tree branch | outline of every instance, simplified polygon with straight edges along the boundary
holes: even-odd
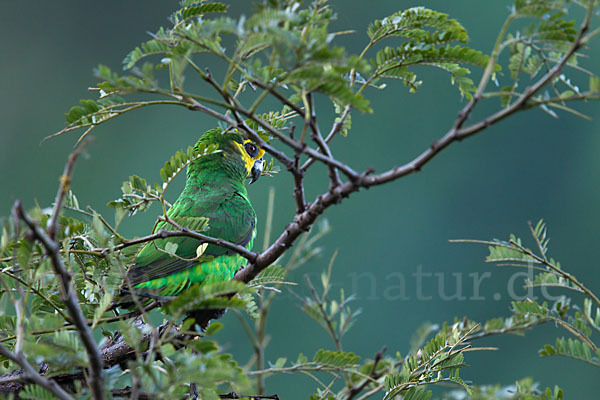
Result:
[[[176,236],[186,236],[232,250],[248,259],[248,265],[235,274],[234,279],[247,283],[284,254],[301,234],[309,229],[325,210],[360,189],[387,183],[418,171],[438,154],[453,143],[473,135],[519,111],[529,108],[531,98],[559,74],[568,61],[585,43],[594,4],[591,0],[585,19],[573,44],[560,60],[535,83],[524,90],[512,104],[474,124],[464,127],[475,107],[482,98],[496,62],[502,38],[511,19],[507,20],[502,30],[474,97],[459,113],[450,130],[411,161],[375,175],[370,170],[359,174],[346,164],[335,159],[328,144],[335,135],[343,129],[344,123],[351,111],[351,106],[347,106],[338,120],[334,123],[328,136],[324,139],[318,127],[312,99],[309,93],[310,117],[306,118],[307,112],[292,104],[291,108],[305,118],[311,130],[311,137],[319,148],[314,149],[293,138],[293,132],[288,136],[255,114],[255,106],[248,110],[223,87],[219,86],[208,72],[201,75],[223,98],[227,104],[218,104],[228,109],[224,115],[200,103],[205,100],[184,94],[168,93],[190,109],[201,111],[245,132],[262,147],[286,166],[294,176],[297,211],[293,220],[273,243],[263,253],[256,253],[228,241],[203,235],[180,226],[166,218],[162,219],[176,227],[179,231],[162,231],[140,238],[128,241],[108,249],[97,249],[101,255],[109,251],[116,251],[135,245]],[[68,192],[73,167],[79,153],[75,152],[70,156],[65,168],[48,225],[47,233],[31,219],[23,209],[20,202],[15,203],[14,210],[16,215],[28,225],[36,239],[40,241],[52,263],[56,275],[59,280],[63,299],[86,350],[90,363],[88,383],[95,399],[104,399],[102,369],[122,363],[136,356],[136,351],[122,340],[111,341],[100,350],[92,336],[76,298],[71,282],[71,277],[61,258],[61,249],[56,240],[59,220],[65,197]],[[305,204],[302,173],[316,161],[320,161],[329,167],[330,190],[320,195],[311,203]],[[19,350],[13,353],[0,344],[0,354],[22,366],[21,376],[13,375],[10,380],[24,382],[30,379],[62,399],[72,398],[66,393],[62,394],[55,381],[47,379],[33,369]],[[266,143],[255,130],[249,127],[242,116],[250,119],[271,135],[280,140],[294,151],[294,159]],[[165,323],[156,329],[142,334],[141,342],[148,342],[155,338],[156,332],[168,332],[167,342],[183,340],[190,337],[171,328],[173,323]],[[260,86],[289,107],[291,103],[273,88],[264,85]],[[73,380],[85,380],[84,372],[61,376]],[[471,339],[504,332],[494,331],[467,336]],[[195,321],[205,327],[215,313],[207,313],[206,321]],[[308,154],[308,160],[300,168],[299,163],[300,154]],[[378,362],[382,358],[379,352],[375,359],[371,376],[375,374]],[[363,390],[366,384],[349,388],[349,394]],[[341,182],[338,170],[348,177],[348,182]]]
[[[98,400],[104,399],[104,389],[102,373],[103,365],[99,350],[88,326],[72,287],[71,280],[71,274],[67,271],[61,258],[59,245],[47,235],[44,232],[24,211],[21,204],[18,200],[14,206],[17,214],[30,228],[34,235],[42,244],[51,260],[56,275],[60,283],[62,298],[69,312],[72,321],[77,330],[86,351],[90,364],[90,372],[88,382],[94,398]]]
[[[326,209],[340,200],[361,189],[383,184],[417,172],[440,152],[454,142],[471,136],[486,128],[490,125],[503,119],[524,108],[528,100],[560,72],[568,60],[583,44],[582,40],[589,27],[589,23],[593,9],[593,1],[589,7],[584,21],[581,26],[577,38],[571,47],[556,65],[533,85],[526,88],[522,96],[510,106],[496,113],[482,121],[467,128],[461,127],[468,118],[479,98],[477,94],[473,99],[460,113],[452,128],[440,139],[432,143],[430,147],[410,162],[393,168],[380,174],[372,175],[370,171],[366,171],[345,183],[341,184],[332,191],[322,194],[302,213],[297,215],[271,246],[257,257],[255,261],[236,273],[234,279],[245,282],[249,282],[265,268],[277,259],[289,248],[302,232],[306,231]]]
[[[571,47],[554,67],[532,85],[526,88],[521,96],[511,105],[468,127],[462,128],[463,124],[468,118],[480,96],[476,94],[469,104],[461,111],[452,128],[440,139],[432,143],[430,147],[410,162],[401,166],[397,166],[379,175],[370,176],[365,183],[367,187],[385,183],[418,171],[429,161],[442,150],[454,142],[462,140],[473,135],[519,111],[527,108],[527,102],[549,82],[558,75],[571,56],[583,45],[582,39],[589,28],[589,23],[593,9],[593,2],[591,2],[585,19],[580,28],[577,38]]]
[[[102,373],[103,365],[98,348],[89,328],[71,284],[71,275],[66,269],[60,254],[60,247],[56,240],[58,222],[65,196],[68,192],[73,168],[78,156],[85,146],[81,146],[69,156],[64,172],[61,178],[53,211],[49,221],[47,234],[31,219],[23,209],[22,205],[18,200],[14,206],[15,214],[29,226],[35,238],[41,242],[51,260],[54,271],[60,283],[62,299],[64,301],[86,351],[90,365],[88,382],[94,399],[99,400],[104,399],[104,386]]]
[[[252,129],[237,115],[237,121],[228,117],[228,124],[233,127],[240,128],[247,132],[256,143],[267,152],[275,157],[279,161],[283,163],[288,169],[293,166],[293,160],[289,158],[286,154],[274,148],[267,143]],[[235,104],[240,104],[227,92],[222,90],[221,88],[212,76],[208,68],[205,73],[201,73],[201,77],[215,89],[220,94],[223,99],[231,104],[233,113],[238,110]],[[255,117],[252,119],[259,119]]]
[[[238,100],[234,98],[226,91],[222,90],[220,86],[213,79],[209,72],[203,78],[227,101],[231,104],[234,115],[238,113],[246,117],[251,119],[257,123],[268,132],[294,150],[308,155],[328,165],[336,168],[343,172],[350,179],[355,179],[359,174],[347,165],[337,160],[320,153],[300,142],[292,139],[275,128],[268,123],[249,111],[240,104]],[[259,136],[256,132],[247,126],[241,118],[238,122],[247,132],[251,134],[256,141],[262,146],[266,144]],[[287,158],[287,166],[292,163],[291,159]]]
[[[45,378],[32,367],[21,352],[17,354],[10,351],[0,343],[0,355],[14,362],[23,368],[20,372],[21,377],[18,379],[26,381],[22,384],[16,386],[22,388],[23,388],[25,383],[29,380],[52,393],[53,395],[62,400],[74,400],[71,396],[54,381]],[[3,384],[0,387],[0,394],[13,392],[13,390],[6,390]],[[15,371],[12,375],[19,374],[19,371]]]
[[[305,118],[305,114],[303,109],[299,107],[295,104],[290,101],[284,96],[277,92],[273,87],[258,80],[254,79],[251,83],[268,92],[278,99],[282,104],[287,106],[298,114],[300,117]]]

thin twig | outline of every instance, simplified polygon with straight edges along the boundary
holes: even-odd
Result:
[[[296,151],[294,153],[294,159],[293,168],[289,169],[292,174],[294,182],[294,196],[296,203],[296,215],[305,211],[306,205],[304,193],[304,184],[303,186],[304,173],[299,167],[299,161],[301,153],[302,152]],[[290,130],[290,137],[293,139],[295,129],[295,125],[291,125]]]
[[[203,242],[217,245],[226,248],[235,252],[247,259],[251,261],[255,260],[257,256],[257,253],[248,250],[244,247],[228,241],[219,238],[215,238],[181,227],[181,230],[169,231],[161,230],[153,234],[130,240],[127,240],[120,244],[110,248],[98,248],[91,250],[101,255],[114,251],[118,251],[125,248],[153,241],[153,240],[162,239],[173,237],[191,237]],[[169,219],[168,223],[177,227],[179,225]],[[164,217],[159,217],[162,221]]]
[[[316,112],[313,100],[313,96],[309,93],[307,97],[309,105],[310,111],[309,125],[311,129],[311,137],[317,144],[321,152],[327,156],[333,159],[332,153],[327,143],[323,138],[318,125],[317,120]],[[340,178],[337,169],[330,165],[327,167],[329,168],[330,190],[340,185]]]
[[[344,400],[351,400],[363,391],[368,384],[373,382],[371,380],[366,379],[349,389],[344,398]],[[385,345],[381,350],[376,353],[372,366],[370,376],[374,380],[379,379],[380,375],[377,371],[377,367],[379,363],[383,358],[384,353],[386,352],[387,348]]]
[[[543,318],[539,318],[526,324],[520,325],[515,325],[505,328],[489,330],[483,330],[477,333],[473,333],[466,337],[465,341],[468,342],[486,337],[499,335],[504,334],[518,334],[523,331],[531,329],[536,326],[549,322],[549,319]]]
[[[204,242],[217,245],[228,249],[236,252],[244,257],[250,261],[256,258],[256,253],[248,250],[244,247],[228,241],[219,238],[215,238],[195,232],[185,227],[183,227],[173,220],[167,217],[159,216],[158,219],[176,227],[181,233],[185,233],[187,236],[195,238]],[[168,231],[162,231],[165,232],[170,232]]]
[[[70,321],[68,317],[65,313],[52,299],[48,297],[42,292],[38,290],[32,285],[28,286],[27,282],[25,281],[17,275],[15,275],[8,271],[3,271],[2,273],[8,276],[29,289],[32,292],[43,299],[60,315],[68,322]]]
[[[306,273],[304,277],[306,281],[312,297],[317,305],[322,317],[326,324],[326,330],[334,342],[335,345],[338,352],[343,352],[340,339],[327,312],[324,307],[323,300],[318,294],[311,281]]]
[[[352,109],[352,105],[347,105],[344,110],[340,117],[336,119],[336,120],[333,124],[331,129],[329,133],[325,139],[325,143],[329,144],[336,134],[342,131],[346,120],[349,116]],[[302,166],[302,170],[306,171],[315,161],[311,156]]]
[[[350,178],[351,180],[357,178],[359,174],[347,165],[337,160],[327,156],[309,147],[298,141],[292,139],[268,123],[249,111],[240,104],[238,100],[234,98],[227,92],[222,90],[207,71],[205,80],[213,86],[221,95],[224,99],[230,103],[233,108],[231,111],[235,114],[238,113],[246,117],[251,119],[268,132],[296,151],[304,153],[328,165],[338,169]],[[248,133],[252,134],[254,140],[257,140],[262,147],[265,144],[256,132],[247,126],[243,120],[239,120],[237,125],[241,125]],[[288,157],[287,159],[288,163],[291,161]]]

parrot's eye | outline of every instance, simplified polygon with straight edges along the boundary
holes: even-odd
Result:
[[[252,143],[246,143],[244,147],[245,147],[245,149],[250,156],[254,158],[257,154],[258,153],[258,149],[256,145]]]

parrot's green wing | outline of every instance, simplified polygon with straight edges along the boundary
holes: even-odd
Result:
[[[238,269],[244,264],[245,259],[234,252],[219,246],[210,244],[203,249],[199,240],[184,236],[165,239],[160,239],[146,245],[137,256],[134,266],[128,272],[128,278],[132,286],[139,289],[145,288],[161,295],[174,295],[194,283],[230,280]],[[250,249],[255,235],[256,216],[254,210],[248,200],[245,193],[239,191],[224,193],[212,188],[198,188],[202,193],[183,193],[166,215],[175,221],[201,217],[209,219],[208,228],[203,234],[229,241]],[[168,242],[177,245],[176,257],[164,251]],[[157,229],[174,229],[163,222],[158,225]]]

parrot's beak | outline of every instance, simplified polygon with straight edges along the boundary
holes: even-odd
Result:
[[[251,179],[250,184],[251,184],[258,180],[262,173],[264,164],[264,160],[262,158],[254,162],[250,175],[251,175]]]

